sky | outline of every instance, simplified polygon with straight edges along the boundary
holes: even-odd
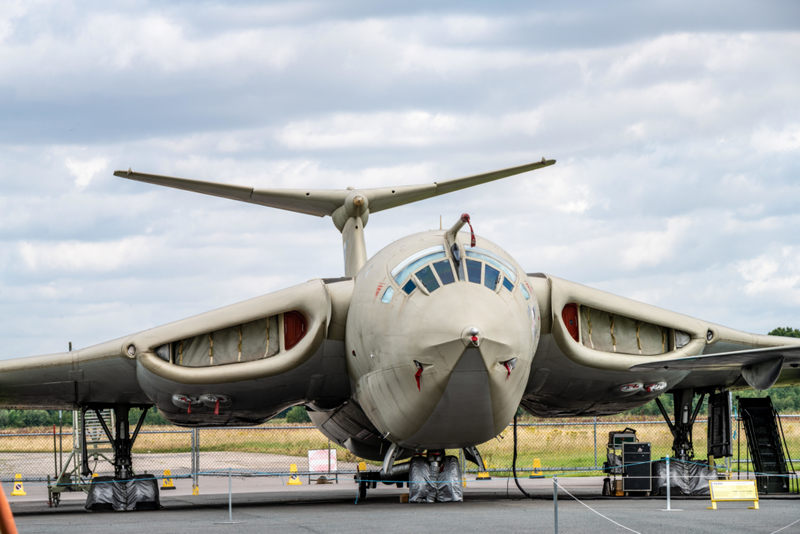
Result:
[[[365,1],[285,2],[3,0],[0,4],[0,311],[1,359],[55,352],[102,342],[316,278],[343,275],[341,237],[329,220],[128,181],[111,175],[117,168],[267,188],[356,188],[427,183],[552,158],[556,166],[373,215],[365,229],[369,255],[407,234],[452,225],[462,212],[470,213],[476,232],[501,246],[530,272],[543,272],[727,326],[763,334],[778,326],[800,327],[800,4],[793,1],[516,2],[369,2]]]

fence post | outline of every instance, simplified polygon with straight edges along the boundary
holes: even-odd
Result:
[[[671,510],[671,500],[670,467],[670,458],[668,454],[666,457],[666,478],[667,500],[667,511]]]
[[[196,491],[199,486],[199,473],[200,469],[199,462],[199,428],[192,428],[192,470],[193,488],[193,492]]]
[[[554,533],[558,534],[558,491],[557,476],[555,473],[553,476],[553,491],[554,513]]]
[[[597,447],[597,418],[595,415],[594,420],[594,468],[596,469],[598,468]]]
[[[191,461],[190,474],[192,478],[192,483],[194,487],[195,481],[195,475],[196,471],[195,464],[195,442],[194,429],[190,429],[190,451]]]

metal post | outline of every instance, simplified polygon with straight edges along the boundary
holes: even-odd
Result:
[[[597,417],[594,417],[594,468],[596,469],[598,468],[597,447]]]
[[[233,523],[232,522],[232,479],[231,468],[229,468],[229,522]]]
[[[679,509],[671,509],[671,489],[670,466],[670,457],[668,454],[666,457],[666,477],[667,499],[667,508],[661,511],[683,511]]]
[[[558,489],[557,480],[557,476],[555,473],[553,476],[553,490],[554,512],[554,533],[558,534],[558,494],[557,487]]]
[[[670,480],[670,458],[668,454],[666,457],[666,477],[667,499],[667,511],[671,510],[671,490],[670,485],[671,487]]]
[[[199,439],[199,428],[194,428],[195,436],[195,486],[199,486],[199,474],[200,470],[199,459],[200,446]]]

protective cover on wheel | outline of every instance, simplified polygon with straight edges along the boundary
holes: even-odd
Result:
[[[705,465],[697,463],[686,463],[672,460],[670,464],[670,481],[671,491],[677,490],[684,495],[709,495],[709,480],[717,480],[721,478],[715,470],[709,468]],[[666,461],[653,462],[653,492],[661,492],[666,493]]]
[[[124,490],[120,485],[113,477],[105,476],[98,476],[92,480],[85,505],[85,509],[93,511],[107,511],[121,509],[115,506],[115,503],[125,502],[124,494]]]
[[[135,476],[132,480],[117,480],[112,477],[96,477],[92,481],[84,508],[92,511],[130,511],[135,510],[158,509],[160,506],[158,488],[158,483],[153,474]]]
[[[438,473],[432,473],[430,465],[426,458],[412,457],[409,474],[409,502],[413,503],[428,502],[463,502],[463,490],[461,482],[461,471],[458,458],[449,455],[443,460]]]
[[[463,490],[461,478],[461,471],[458,458],[454,456],[447,456],[444,461],[443,465],[438,477],[436,502],[463,502]]]
[[[410,459],[409,482],[409,503],[435,502],[437,494],[437,478],[432,475],[430,465],[426,459],[421,457],[414,457]]]

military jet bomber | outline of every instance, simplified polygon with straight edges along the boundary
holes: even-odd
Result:
[[[378,481],[409,480],[413,493],[419,471],[434,469],[457,481],[460,467],[444,456],[444,449],[464,449],[467,458],[480,464],[479,445],[499,435],[511,423],[519,406],[539,417],[604,416],[641,406],[668,391],[675,395],[674,450],[678,458],[691,454],[691,427],[694,396],[735,390],[800,384],[800,340],[746,333],[540,273],[529,273],[507,252],[473,231],[468,214],[455,217],[451,227],[416,234],[397,240],[367,259],[364,232],[372,214],[555,164],[543,158],[540,162],[424,185],[342,190],[264,189],[116,170],[118,177],[331,219],[341,233],[344,252],[344,277],[316,280],[80,350],[0,361],[0,405],[7,407],[94,410],[112,408],[116,411],[115,477],[121,480],[133,477],[128,410],[155,406],[172,423],[187,427],[261,424],[291,406],[304,405],[317,429],[360,458],[384,462],[380,471],[362,474],[362,491]]]

